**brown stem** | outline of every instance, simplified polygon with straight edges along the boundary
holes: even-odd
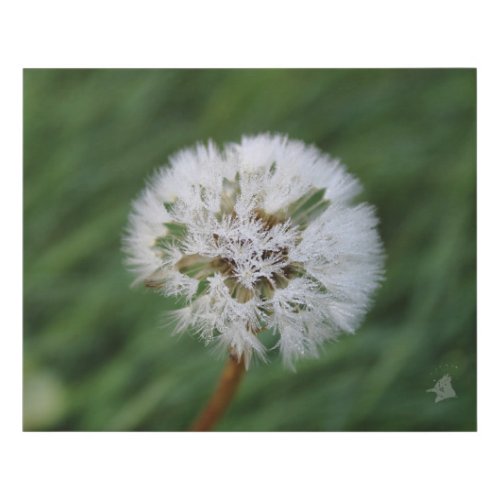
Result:
[[[192,431],[207,431],[212,429],[224,412],[230,403],[233,396],[245,371],[244,359],[238,360],[235,355],[231,354],[223,371],[217,387],[209,402],[191,428]]]

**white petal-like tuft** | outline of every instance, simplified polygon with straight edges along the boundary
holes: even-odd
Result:
[[[171,315],[176,322],[176,332],[192,329],[207,343],[215,341],[249,364],[252,352],[264,357],[266,349],[259,339],[261,332],[271,329],[278,337],[277,344],[285,363],[292,366],[295,360],[304,356],[316,356],[320,345],[344,332],[353,334],[359,326],[370,304],[371,298],[382,278],[383,248],[376,228],[378,221],[372,206],[354,203],[353,198],[362,190],[359,181],[347,172],[344,165],[314,147],[281,135],[262,134],[243,138],[240,143],[229,143],[221,149],[211,142],[183,150],[171,157],[168,165],[158,170],[133,204],[124,241],[128,264],[137,277],[136,282],[142,282],[164,294],[182,298],[185,304]]]

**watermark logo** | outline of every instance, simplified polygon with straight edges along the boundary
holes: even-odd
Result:
[[[425,392],[433,392],[436,394],[435,403],[451,398],[455,398],[457,397],[456,393],[451,384],[452,380],[451,376],[449,374],[445,374],[438,380],[434,386]]]

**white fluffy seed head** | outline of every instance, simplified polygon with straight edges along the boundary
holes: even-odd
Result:
[[[354,333],[366,313],[372,293],[381,281],[383,254],[382,245],[376,229],[377,219],[371,206],[353,203],[353,199],[361,190],[360,184],[341,164],[313,147],[281,135],[262,134],[243,138],[240,143],[231,143],[219,150],[212,142],[181,151],[154,175],[133,205],[124,242],[128,264],[137,276],[136,282],[181,299],[183,305],[174,315],[177,321],[177,331],[194,330],[207,342],[217,341],[248,364],[254,352],[264,358],[266,349],[258,338],[261,332],[270,329],[280,337],[277,344],[286,364],[291,365],[299,357],[317,354],[319,345],[343,332]]]

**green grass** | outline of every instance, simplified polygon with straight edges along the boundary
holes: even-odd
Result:
[[[24,81],[24,428],[28,430],[184,430],[209,396],[224,362],[191,336],[172,337],[161,325],[163,313],[173,304],[149,291],[130,289],[131,277],[124,268],[120,240],[132,199],[142,188],[145,177],[179,148],[210,138],[220,143],[261,131],[279,131],[319,146],[323,150],[342,159],[365,186],[362,198],[377,206],[387,257],[386,280],[375,298],[374,306],[357,334],[326,346],[320,358],[298,362],[296,374],[285,369],[273,351],[269,363],[252,366],[219,429],[262,431],[301,430],[399,431],[414,430],[476,430],[476,75],[474,70],[25,70]],[[445,372],[450,372],[458,397],[435,404],[428,390]]]

